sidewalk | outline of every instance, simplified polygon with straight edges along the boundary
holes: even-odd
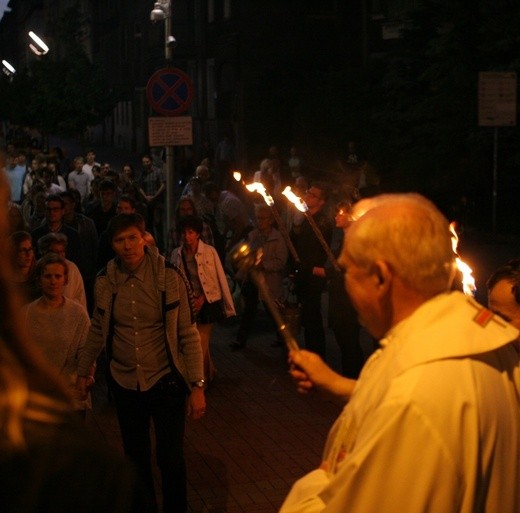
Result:
[[[267,319],[264,312],[259,312],[256,332],[243,350],[234,352],[227,346],[234,338],[237,326],[216,326],[212,341],[212,355],[218,371],[217,376],[207,392],[207,413],[202,421],[187,421],[185,448],[189,487],[189,511],[195,513],[272,513],[278,510],[294,481],[320,464],[322,451],[327,433],[340,410],[340,406],[316,394],[300,396],[289,376],[284,349],[270,347],[275,338],[274,333],[266,331]],[[121,442],[113,408],[108,402],[101,382],[95,390],[93,411],[88,420],[89,424],[100,431],[109,444],[121,450]],[[329,339],[328,346],[331,361],[336,363],[338,354],[334,342]]]

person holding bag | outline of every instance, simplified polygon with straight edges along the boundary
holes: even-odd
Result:
[[[209,344],[214,323],[236,315],[234,304],[224,270],[217,252],[214,247],[206,244],[200,239],[204,225],[200,218],[193,216],[188,216],[179,220],[178,229],[182,240],[181,245],[172,252],[171,263],[183,269],[192,287],[197,326],[200,335],[204,362],[204,372],[205,380],[209,383],[215,378],[216,370],[210,355]]]

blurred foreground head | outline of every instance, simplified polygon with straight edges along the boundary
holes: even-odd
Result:
[[[24,445],[24,423],[27,419],[44,422],[54,421],[67,407],[68,399],[61,384],[49,369],[40,354],[34,351],[34,346],[30,344],[20,317],[21,303],[12,278],[13,274],[10,243],[8,236],[8,215],[9,188],[4,174],[0,172],[0,296],[2,300],[2,308],[0,308],[0,445],[11,447],[20,447]],[[0,154],[0,168],[4,164]]]

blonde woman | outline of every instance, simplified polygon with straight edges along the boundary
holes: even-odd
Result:
[[[90,320],[84,306],[76,301],[65,296],[64,291],[68,281],[68,268],[67,261],[60,255],[50,252],[42,257],[37,263],[35,274],[41,290],[41,296],[24,307],[23,313],[26,326],[33,341],[42,351],[46,359],[54,368],[68,383],[72,391],[75,391],[78,358],[83,348],[90,325]],[[83,412],[90,406],[90,399],[84,400],[74,398],[74,409]],[[94,376],[95,368],[92,367],[89,382],[91,387],[94,383]]]

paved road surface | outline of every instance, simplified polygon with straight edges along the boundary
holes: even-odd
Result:
[[[271,513],[277,511],[293,482],[299,477],[319,465],[321,453],[327,432],[340,410],[340,406],[316,394],[305,396],[298,395],[288,375],[284,350],[270,346],[276,337],[269,330],[266,314],[260,310],[255,332],[244,351],[232,352],[228,346],[237,330],[236,324],[217,326],[212,339],[212,352],[218,371],[216,380],[211,384],[207,394],[208,409],[204,421],[188,422],[186,444],[190,513]],[[461,255],[474,269],[478,289],[477,298],[484,303],[486,297],[485,282],[492,270],[509,259],[520,255],[520,249],[517,242],[480,241],[466,242]],[[96,385],[93,412],[87,421],[104,436],[110,444],[121,450],[121,443],[113,408],[107,400],[102,380]],[[327,346],[329,364],[338,369],[338,351],[329,331]],[[371,347],[366,337],[362,342],[366,352]],[[326,312],[327,300],[325,294],[322,307]]]
[[[260,312],[257,330],[244,350],[232,352],[227,345],[233,341],[237,326],[217,326],[212,341],[212,353],[218,372],[207,393],[208,410],[204,420],[196,422],[189,421],[187,427],[186,450],[189,486],[190,512],[237,513],[271,513],[277,511],[293,482],[299,477],[318,466],[326,434],[340,410],[338,405],[315,394],[303,397],[297,394],[293,383],[288,375],[284,352],[281,348],[273,348],[274,334],[268,331],[265,313]],[[95,429],[99,429],[110,444],[121,450],[121,442],[113,409],[107,400],[103,384],[99,380],[95,392],[93,412],[88,421]],[[333,341],[329,341],[330,355],[334,365],[337,360],[337,352]]]

